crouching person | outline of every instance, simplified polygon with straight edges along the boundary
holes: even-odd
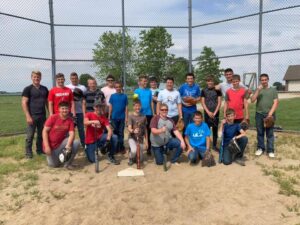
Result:
[[[203,116],[201,112],[197,110],[194,114],[193,119],[194,122],[189,124],[186,129],[185,132],[185,142],[186,140],[188,151],[187,149],[188,156],[189,162],[190,160],[191,165],[193,165],[197,163],[199,159],[203,159],[206,151],[209,151],[210,147],[210,134],[211,134],[210,130],[208,126],[204,121],[203,123]]]
[[[47,157],[48,166],[53,167],[58,167],[62,165],[68,169],[73,169],[74,167],[72,163],[77,152],[80,144],[79,140],[74,140],[75,135],[74,132],[74,124],[72,118],[68,116],[70,111],[68,102],[60,102],[58,106],[59,113],[51,115],[47,120],[44,127],[43,132],[43,139],[44,151]],[[61,153],[68,152],[68,158],[65,154],[62,159]]]
[[[108,119],[104,116],[105,110],[105,105],[103,105],[102,101],[95,101],[94,106],[94,112],[87,112],[84,117],[84,124],[86,127],[86,137],[85,141],[86,145],[86,150],[85,148],[87,158],[91,163],[95,163],[95,149],[100,148],[108,142],[111,146],[108,153],[108,160],[112,163],[116,165],[121,164],[115,159],[114,155],[117,148],[118,139],[116,135],[112,135],[112,130],[109,124]],[[108,132],[104,133],[105,127]]]
[[[181,154],[183,149],[185,149],[185,143],[181,134],[177,129],[172,119],[167,117],[168,111],[168,106],[164,103],[159,106],[159,115],[152,118],[150,125],[151,133],[150,137],[152,149],[154,153],[155,159],[157,165],[163,165],[163,155],[166,150],[175,150],[171,159],[171,163],[178,163],[178,160]],[[176,137],[177,138],[173,138],[171,132],[173,132]]]
[[[227,109],[226,112],[226,121],[223,121],[221,126],[220,128],[222,132],[223,130],[223,145],[220,147],[223,147],[223,155],[220,155],[221,158],[224,164],[227,165],[231,164],[234,161],[240,165],[245,166],[245,163],[243,157],[244,151],[248,142],[248,139],[245,132],[241,127],[239,123],[234,123],[235,117],[235,111],[232,109]],[[239,151],[234,151],[237,153],[233,153],[230,149],[236,146],[229,146],[233,144],[231,142],[236,143],[237,145],[236,149]]]

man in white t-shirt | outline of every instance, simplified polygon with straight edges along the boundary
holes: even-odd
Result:
[[[224,76],[226,79],[227,80],[215,86],[215,89],[220,90],[221,90],[223,97],[225,97],[225,95],[228,89],[232,88],[233,87],[232,82],[232,77],[234,74],[233,70],[230,68],[228,68],[224,70]],[[240,87],[242,87],[246,89],[248,89],[246,86],[241,83],[240,82]],[[251,94],[251,90],[249,88],[248,92],[248,96],[249,95]]]
[[[182,115],[182,106],[180,94],[177,90],[174,89],[174,78],[172,77],[167,77],[166,80],[166,88],[163,90],[159,92],[157,99],[157,116],[159,113],[160,106],[163,102],[164,103],[168,106],[168,113],[167,117],[172,119],[176,125],[178,121],[178,120],[183,118]]]
[[[82,103],[84,94],[86,91],[86,87],[80,84],[79,83],[78,75],[75,71],[70,74],[70,78],[71,84],[65,86],[72,90],[74,99],[76,115],[76,123],[80,140],[82,146],[84,147],[85,145],[85,138],[84,129],[83,118]]]
[[[110,96],[115,93],[116,93],[116,91],[114,87],[114,83],[115,79],[113,75],[109,74],[106,78],[106,86],[102,88],[101,89],[101,90],[104,94],[106,102],[107,107],[106,108],[106,113],[108,113],[109,105]]]

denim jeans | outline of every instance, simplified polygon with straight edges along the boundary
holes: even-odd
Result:
[[[173,153],[171,160],[171,163],[176,163],[179,158],[182,152],[179,139],[175,138],[171,138],[168,143],[164,146],[156,147],[152,146],[152,149],[154,153],[155,160],[157,165],[162,165],[163,163],[164,157],[163,159],[163,154],[165,154],[167,149],[172,151],[175,150]]]
[[[185,136],[184,134],[186,129],[188,125],[189,124],[193,122],[193,118],[194,112],[193,113],[191,112],[184,112],[183,115],[184,128],[183,131],[183,136]]]
[[[59,156],[63,149],[66,145],[68,141],[68,138],[65,138],[58,148],[52,150],[50,157],[48,154],[47,156],[47,160],[49,168],[50,167],[58,167],[63,164],[59,161]],[[69,160],[64,163],[64,167],[65,166],[71,165],[78,151],[79,146],[79,142],[78,140],[74,140],[72,146],[71,152],[71,156]]]
[[[77,113],[76,116],[77,119],[76,120],[77,125],[78,133],[80,140],[81,146],[85,146],[85,139],[84,124],[83,113]]]
[[[198,160],[198,158],[199,156],[201,160],[202,159],[204,158],[205,151],[206,153],[206,148],[202,149],[198,148],[194,148],[194,151],[189,152],[188,157],[189,161],[194,162]]]
[[[112,119],[111,121],[111,125],[113,128],[113,132],[117,137],[117,145],[116,152],[120,152],[124,150],[125,149],[124,144],[124,133],[125,123],[125,119]]]
[[[261,148],[264,152],[266,150],[265,146],[264,137],[266,132],[267,146],[267,152],[270,153],[270,152],[274,152],[274,127],[266,128],[264,126],[264,121],[263,121],[267,116],[267,114],[263,114],[259,113],[256,112],[256,116],[255,117],[256,121],[257,135],[257,148]]]
[[[219,111],[213,119],[209,117],[207,113],[205,111],[204,116],[205,121],[210,129],[211,127],[212,129],[213,143],[213,147],[216,147],[217,143],[218,133],[219,115]]]
[[[32,125],[28,125],[26,131],[25,148],[25,155],[29,157],[32,157],[33,152],[32,151],[32,147],[34,136],[35,130],[37,130],[36,147],[36,151],[38,154],[43,153],[42,142],[42,132],[46,118],[45,115],[32,115],[33,123]]]
[[[242,137],[236,140],[241,150],[241,154],[237,155],[232,155],[230,151],[228,149],[228,144],[227,146],[223,146],[223,162],[226,166],[227,165],[231,164],[234,160],[236,158],[242,158],[243,156],[244,151],[248,142],[248,138],[245,136]]]
[[[94,163],[95,161],[95,152],[96,148],[98,148],[102,147],[105,143],[107,138],[107,134],[105,133],[95,142],[90,144],[86,144],[86,148],[85,150],[87,158],[91,163]],[[117,148],[118,139],[116,135],[112,135],[111,140],[111,147],[109,152],[108,155],[111,158],[113,158],[116,150]]]

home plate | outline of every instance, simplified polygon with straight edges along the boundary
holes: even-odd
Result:
[[[128,168],[123,170],[122,170],[118,172],[117,176],[120,177],[127,177],[140,176],[144,176],[144,174],[143,170],[132,168]]]

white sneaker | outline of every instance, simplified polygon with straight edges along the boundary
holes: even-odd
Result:
[[[271,158],[275,158],[275,154],[273,152],[269,152],[271,153],[268,153],[268,156]]]
[[[259,148],[258,150],[257,148],[257,151],[255,153],[256,156],[261,156],[263,154],[263,150]]]

